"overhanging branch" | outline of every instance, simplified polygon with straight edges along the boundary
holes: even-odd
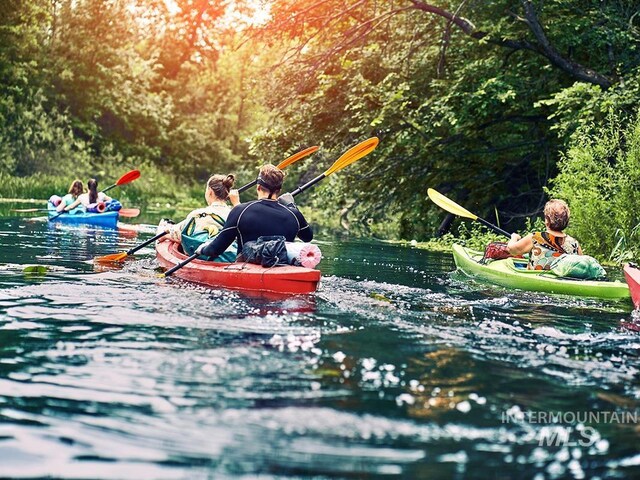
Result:
[[[505,38],[498,38],[493,36],[488,32],[477,30],[474,24],[465,18],[436,6],[424,2],[420,0],[410,0],[415,9],[443,17],[451,24],[456,26],[467,35],[478,40],[482,40],[495,45],[518,50],[528,50],[536,53],[548,59],[550,63],[559,68],[573,77],[585,82],[595,84],[607,89],[613,83],[608,77],[578,63],[563,57],[553,46],[546,36],[538,18],[531,0],[521,0],[525,15],[523,21],[534,35],[537,43],[532,43],[526,40],[516,40]]]

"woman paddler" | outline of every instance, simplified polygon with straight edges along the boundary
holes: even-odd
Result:
[[[544,212],[545,232],[534,232],[522,237],[514,232],[506,247],[512,255],[519,255],[530,253],[529,258],[528,269],[541,270],[549,270],[556,259],[564,254],[583,254],[581,247],[575,239],[563,232],[568,225],[570,216],[569,206],[563,200],[553,199],[545,203]]]
[[[292,242],[297,237],[306,242],[310,242],[313,237],[312,231],[304,217],[294,204],[293,198],[289,193],[278,198],[284,179],[284,172],[271,164],[266,164],[260,170],[257,180],[257,200],[239,204],[232,209],[228,216],[223,228],[214,240],[200,246],[195,252],[215,259],[230,246],[235,240],[238,246],[238,253],[240,253],[244,244],[251,241],[255,241],[262,236],[284,236],[287,241]]]
[[[197,209],[190,212],[184,220],[177,224],[161,223],[156,233],[167,232],[170,240],[183,244],[183,250],[190,256],[197,246],[183,241],[183,235],[185,235],[184,241],[187,237],[201,237],[205,231],[204,240],[215,236],[222,228],[231,210],[227,203],[228,200],[234,206],[239,204],[239,192],[233,188],[236,177],[230,175],[214,175],[210,177],[206,184],[204,196],[208,206],[204,208]]]
[[[99,203],[105,203],[113,199],[104,193],[98,191],[96,179],[90,179],[87,183],[88,192],[81,194],[78,198],[81,204],[86,208],[92,205]]]
[[[69,188],[68,193],[64,196],[62,198],[60,202],[56,207],[56,211],[60,212],[65,211],[69,211],[73,210],[81,204],[79,198],[83,192],[84,188],[82,181],[77,179],[72,182]]]

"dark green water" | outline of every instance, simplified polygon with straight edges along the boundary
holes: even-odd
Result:
[[[640,401],[639,320],[628,305],[513,292],[470,283],[455,274],[451,256],[360,240],[319,242],[324,254],[322,286],[316,295],[273,301],[156,278],[153,250],[145,250],[122,270],[97,273],[89,261],[93,256],[121,251],[151,235],[85,228],[50,228],[46,223],[0,218],[0,265],[0,298],[0,477],[145,478],[295,477],[404,478],[627,478],[640,476],[640,425],[627,415],[638,412]],[[20,272],[24,265],[37,263],[53,267],[45,277],[27,277]],[[541,422],[545,413],[564,414],[559,422]],[[580,421],[589,411],[601,417]]]

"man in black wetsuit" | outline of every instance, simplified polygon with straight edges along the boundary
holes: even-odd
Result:
[[[239,254],[242,250],[243,243],[257,240],[261,236],[273,236],[280,235],[285,237],[287,241],[294,241],[296,236],[306,243],[313,239],[313,232],[302,214],[295,206],[292,195],[286,194],[278,199],[284,178],[284,173],[273,165],[267,164],[261,168],[257,181],[257,188],[258,200],[242,203],[233,208],[229,214],[223,228],[213,241],[202,245],[196,250],[197,254],[216,258],[235,240],[237,240]]]

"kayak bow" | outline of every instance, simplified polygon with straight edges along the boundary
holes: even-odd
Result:
[[[634,307],[638,310],[640,307],[640,270],[637,265],[631,264],[626,264],[623,269]]]

